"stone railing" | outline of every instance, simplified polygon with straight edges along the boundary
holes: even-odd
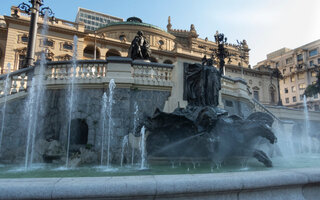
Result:
[[[107,59],[107,61],[103,60],[80,60],[76,62],[75,72],[74,74],[73,67],[74,65],[72,61],[59,61],[46,63],[46,65],[44,77],[46,85],[52,87],[63,87],[63,85],[69,84],[75,73],[74,84],[103,84],[108,83],[111,79],[115,79],[116,83],[130,85],[136,87],[140,85],[144,87],[149,86],[153,88],[156,87],[162,87],[167,88],[172,86],[172,73],[173,65],[169,64],[162,64],[139,61],[133,61],[129,58],[116,57]],[[8,75],[4,74],[0,76],[0,98],[5,95],[5,86],[7,77],[8,77],[7,88],[8,89],[6,93],[8,96],[27,91],[30,86],[31,82],[33,76],[37,76],[39,73],[39,63],[37,62],[35,67],[26,68],[13,72]]]
[[[101,82],[101,79],[106,78],[107,70],[107,61],[92,61],[82,60],[75,63],[75,64],[71,61],[48,62],[45,74],[46,79],[48,85],[55,84],[63,84],[69,82],[69,80],[73,78],[73,75],[75,75],[75,82],[78,83],[97,82]],[[74,64],[76,71],[74,73]]]
[[[148,85],[155,86],[153,85],[160,86],[172,86],[172,73],[173,65],[169,64],[161,64],[155,63],[141,62],[133,61],[132,66],[132,74],[134,81],[135,84]]]
[[[33,67],[29,67],[31,68],[26,68],[19,70],[16,71],[9,74],[10,75],[6,74],[0,76],[0,97],[2,97],[6,94],[9,96],[15,94],[26,91],[27,90],[28,74],[31,72],[33,72]],[[6,87],[7,89],[7,91],[5,91],[5,89]],[[7,83],[7,88],[6,86],[6,81]]]

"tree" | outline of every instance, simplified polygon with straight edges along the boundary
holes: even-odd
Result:
[[[305,90],[304,95],[306,95],[306,97],[311,97],[318,93],[320,93],[320,68],[319,70],[320,66],[318,65],[313,65],[315,66],[315,70],[317,73],[316,78],[317,76],[317,80],[316,83],[313,84],[308,86]]]

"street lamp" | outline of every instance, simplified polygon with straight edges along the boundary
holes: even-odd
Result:
[[[30,0],[31,6],[30,5],[25,3],[21,3],[18,7],[20,10],[24,11],[28,14],[31,15],[29,33],[27,50],[27,54],[26,59],[24,65],[24,67],[28,67],[33,65],[34,61],[35,53],[35,47],[37,32],[38,27],[37,22],[38,24],[38,18],[39,14],[43,16],[47,13],[48,13],[48,15],[52,17],[52,20],[54,20],[54,14],[50,8],[48,7],[44,7],[40,9],[40,8],[43,4],[43,0]]]
[[[271,75],[271,79],[272,77],[276,77],[277,79],[278,86],[277,84],[278,92],[278,104],[276,105],[281,106],[283,106],[280,94],[280,83],[279,79],[283,79],[283,76],[278,68],[278,66],[276,66],[275,70],[274,68]]]

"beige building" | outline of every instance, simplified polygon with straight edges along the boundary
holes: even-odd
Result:
[[[38,35],[36,43],[36,59],[40,59],[41,52],[45,52],[47,60],[52,61],[57,61],[70,60],[72,56],[74,47],[73,40],[75,34],[78,39],[78,59],[87,60],[93,59],[104,60],[110,56],[118,56],[127,57],[129,47],[138,30],[142,30],[150,44],[152,52],[151,62],[171,64],[175,66],[174,71],[178,74],[183,74],[184,63],[200,63],[204,56],[210,57],[213,51],[217,50],[217,45],[215,41],[199,38],[195,27],[192,23],[189,30],[183,30],[173,29],[170,17],[168,19],[167,31],[156,26],[142,22],[142,20],[134,17],[130,18],[126,21],[121,21],[107,24],[95,31],[86,31],[84,22],[72,22],[61,19],[56,19],[53,21],[49,21],[49,27],[47,39],[42,38],[41,33],[43,26],[43,20],[40,16],[39,23]],[[257,69],[251,69],[248,64],[249,62],[249,47],[244,39],[241,45],[228,43],[226,47],[231,56],[226,59],[225,75],[228,77],[236,77],[241,78],[247,82],[250,95],[264,104],[273,105],[277,104],[277,82],[275,78],[271,77],[271,70],[264,67]],[[12,12],[11,16],[4,16],[0,24],[0,61],[1,73],[5,72],[9,62],[12,70],[17,70],[21,68],[26,55],[30,17],[15,7],[11,7]],[[183,84],[181,84],[173,89],[183,90]],[[175,78],[180,78],[179,82],[184,83],[180,75]],[[78,21],[81,16],[81,12],[79,12],[77,17]]]
[[[280,92],[283,105],[290,107],[297,108],[303,108],[303,94],[307,86],[311,84],[315,83],[316,79],[315,65],[320,65],[320,56],[319,52],[320,48],[320,40],[317,40],[297,48],[293,49],[283,48],[274,52],[267,54],[267,59],[262,61],[257,64],[254,68],[261,67],[274,68],[278,67],[278,68],[283,75],[284,79],[280,81]],[[319,94],[307,99],[309,109],[314,110],[319,110],[320,101]]]

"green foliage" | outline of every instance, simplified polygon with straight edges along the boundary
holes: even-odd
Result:
[[[304,95],[306,95],[306,97],[311,97],[318,93],[320,93],[320,86],[319,88],[317,84],[312,84],[314,85],[309,85],[305,90]]]
[[[92,149],[93,145],[91,144],[86,144],[85,148],[89,150]]]

